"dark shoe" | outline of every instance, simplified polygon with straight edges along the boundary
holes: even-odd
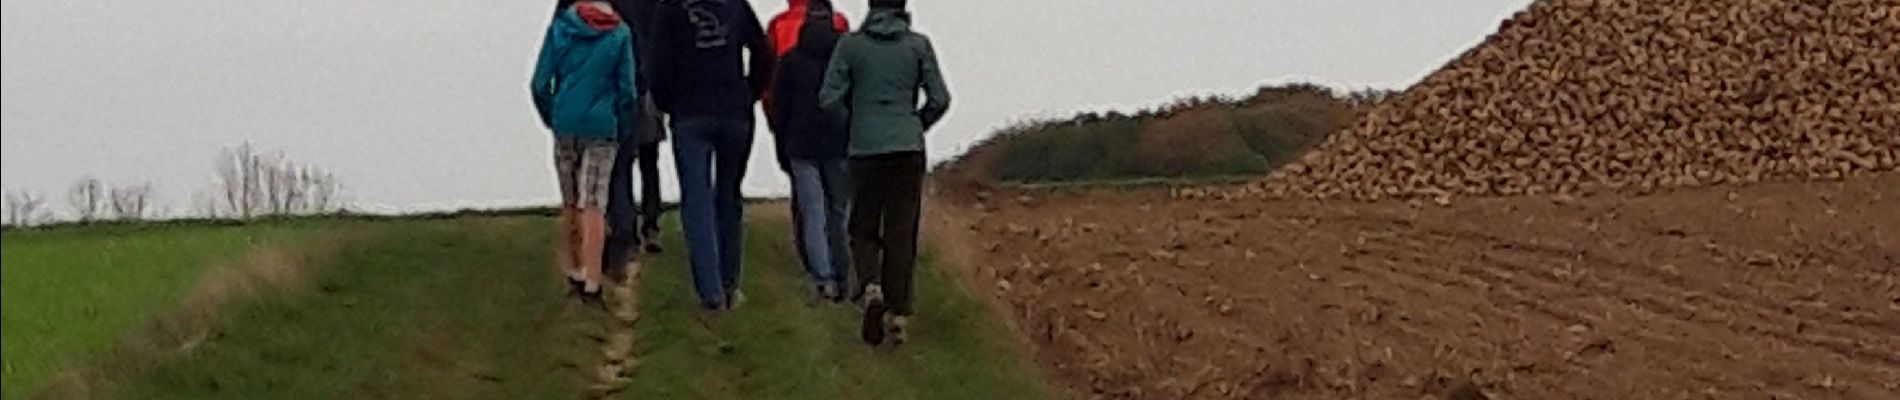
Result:
[[[583,294],[585,285],[584,281],[571,279],[567,279],[568,289],[567,287],[566,297],[578,297]]]
[[[865,302],[864,313],[860,329],[861,339],[868,345],[877,346],[883,343],[887,332],[884,322],[887,309],[879,287],[875,285],[866,287],[864,296]]]
[[[664,251],[660,243],[662,231],[656,228],[649,229],[643,229],[641,237],[644,239],[642,246],[643,251],[650,254],[659,254]]]
[[[583,304],[596,309],[605,311],[609,309],[608,305],[604,297],[605,289],[598,288],[592,292],[586,292],[584,289],[580,291],[579,298]]]

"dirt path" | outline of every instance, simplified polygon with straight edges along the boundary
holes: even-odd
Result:
[[[1074,389],[1113,398],[1411,398],[1423,396],[1573,399],[1664,398],[1900,398],[1900,176],[1889,175],[1840,183],[1771,184],[1738,189],[1717,188],[1630,199],[1525,198],[1463,201],[1446,206],[1393,203],[1234,202],[1176,199],[1164,193],[994,194],[939,201],[947,208],[932,223],[970,233],[969,280],[1003,302],[1021,333],[1037,344],[1038,358]]]
[[[629,278],[626,282],[608,288],[608,312],[612,315],[602,320],[605,327],[603,336],[591,338],[598,344],[600,357],[592,367],[583,370],[592,373],[587,377],[588,385],[581,399],[592,400],[611,398],[627,388],[631,381],[629,377],[640,363],[634,351],[635,326],[640,320],[637,289],[642,278],[643,263],[636,261],[627,265]]]

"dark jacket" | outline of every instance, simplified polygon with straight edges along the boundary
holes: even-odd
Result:
[[[770,77],[770,70],[775,61],[764,31],[749,3],[743,0],[663,0],[654,12],[653,29],[655,52],[652,57],[653,93],[660,110],[674,116],[703,117],[750,118],[752,105],[763,92]],[[747,55],[741,51],[749,52],[750,66],[746,65]]]
[[[636,63],[629,31],[614,13],[604,8],[570,6],[550,23],[530,84],[532,98],[544,125],[552,129],[557,137],[614,139],[622,122],[619,110],[635,109],[639,97],[635,74]]]
[[[837,121],[845,121],[849,130],[849,154],[854,157],[924,150],[923,133],[943,118],[950,106],[950,97],[930,39],[909,29],[910,15],[905,11],[885,8],[872,10],[860,30],[840,41],[830,63],[820,98],[820,106]],[[920,89],[925,97],[920,108],[918,98]]]
[[[819,107],[818,97],[828,65],[840,37],[829,23],[833,14],[827,9],[814,7],[808,14],[794,46],[780,62],[773,76],[772,101],[768,102],[773,108],[769,124],[782,155],[798,159],[832,159],[846,157],[847,132]]]

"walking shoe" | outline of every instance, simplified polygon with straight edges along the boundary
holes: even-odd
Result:
[[[831,283],[834,290],[831,297],[826,299],[834,303],[844,303],[850,295],[848,294],[849,288],[848,284],[842,281],[840,281]]]
[[[836,284],[829,282],[824,282],[816,285],[816,296],[819,302],[829,301],[836,302],[839,297],[839,288]]]
[[[604,289],[597,287],[591,292],[584,289],[580,291],[579,297],[582,303],[590,307],[604,311],[608,310],[609,308],[604,297]]]
[[[887,332],[884,326],[886,307],[879,285],[870,285],[865,288],[864,299],[864,313],[860,329],[861,339],[868,345],[877,346],[883,343]]]
[[[642,233],[642,237],[644,241],[642,248],[644,252],[651,254],[659,254],[664,251],[660,243],[662,230],[656,229],[644,229]]]
[[[743,292],[736,288],[726,290],[727,295],[724,307],[725,310],[732,310],[736,309],[746,301]]]
[[[889,318],[888,325],[890,339],[894,345],[900,345],[905,344],[908,340],[907,328],[908,326],[908,316],[892,314]]]
[[[584,280],[580,280],[569,277],[567,280],[567,288],[566,297],[578,297],[584,293],[585,284]]]

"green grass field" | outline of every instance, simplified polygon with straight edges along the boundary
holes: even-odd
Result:
[[[315,224],[303,223],[261,227],[203,227],[147,228],[125,226],[6,232],[0,251],[0,350],[4,355],[3,396],[5,400],[23,399],[63,366],[97,357],[111,348],[120,336],[180,300],[206,272],[234,261],[251,249],[307,237],[319,229]]]
[[[307,223],[238,228],[165,228],[96,232],[82,229],[6,235],[6,399],[75,397],[56,391],[21,390],[39,387],[55,372],[73,368],[101,368],[108,380],[84,398],[171,399],[261,399],[412,398],[538,399],[579,397],[588,381],[586,371],[599,362],[599,342],[611,325],[609,316],[565,298],[552,266],[553,221],[542,217],[493,217],[422,221]],[[889,399],[1050,398],[1053,393],[984,306],[935,270],[920,271],[921,297],[912,343],[896,350],[874,350],[856,341],[855,311],[844,305],[810,305],[802,271],[791,255],[785,222],[755,218],[748,240],[747,304],[705,329],[693,321],[694,302],[678,232],[668,234],[670,253],[648,261],[639,300],[645,317],[634,329],[638,364],[622,399]],[[185,350],[155,354],[114,352],[109,349],[175,304],[208,268],[243,256],[246,249],[294,240],[325,243],[295,284],[265,295],[228,301],[209,324],[207,338]],[[60,280],[70,275],[159,263],[172,265],[166,278],[117,277],[90,283],[86,297]],[[116,315],[118,323],[106,325],[73,315]],[[121,256],[97,258],[79,249],[110,248]],[[39,335],[91,338],[87,341],[41,340]]]
[[[120,389],[120,398],[157,399],[531,398],[571,397],[581,386],[580,366],[588,362],[587,334],[602,328],[597,313],[564,300],[550,265],[553,224],[545,218],[484,218],[441,221],[381,223],[343,244],[332,257],[326,257],[301,289],[261,299],[228,310],[213,339],[191,354],[166,361],[128,379]]]
[[[749,299],[741,307],[718,318],[709,332],[693,320],[698,302],[691,285],[680,235],[668,235],[669,253],[649,261],[641,289],[642,323],[636,327],[636,351],[642,362],[622,399],[947,399],[1054,399],[1053,393],[985,306],[925,261],[919,275],[918,311],[910,343],[893,350],[874,350],[857,339],[858,312],[851,305],[811,304],[811,288],[793,250],[785,221],[754,217],[747,239],[745,280],[740,284]],[[721,351],[721,343],[730,345],[730,351]]]

